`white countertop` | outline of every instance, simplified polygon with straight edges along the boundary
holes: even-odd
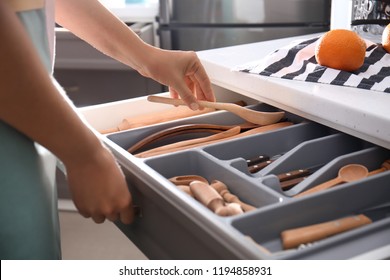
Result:
[[[275,50],[290,43],[294,40],[301,38],[318,36],[318,34],[309,35],[236,46],[198,52],[198,55],[206,69],[213,84],[220,86],[309,119],[390,149],[390,94],[367,90],[347,87],[282,79],[232,71],[234,67],[260,59]]]

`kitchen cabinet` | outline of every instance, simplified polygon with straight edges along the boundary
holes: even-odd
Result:
[[[269,132],[148,158],[140,158],[128,153],[126,149],[147,135],[179,124],[210,123],[221,125],[242,123],[241,119],[227,112],[214,112],[204,115],[102,135],[98,131],[115,126],[125,118],[144,114],[147,107],[149,112],[163,112],[169,105],[150,103],[143,97],[82,108],[79,110],[111,149],[123,169],[134,197],[134,202],[141,207],[142,216],[137,218],[133,225],[116,224],[149,258],[156,259],[380,259],[390,259],[390,221],[388,217],[361,227],[292,249],[282,249],[281,232],[290,229],[333,220],[351,215],[365,209],[390,204],[390,172],[383,172],[318,193],[295,199],[293,189],[286,192],[282,190],[277,174],[304,167],[321,165],[313,174],[295,187],[298,192],[335,177],[340,168],[348,164],[364,164],[370,171],[379,168],[390,155],[390,118],[386,108],[390,98],[388,94],[354,88],[262,77],[231,70],[236,66],[261,58],[271,51],[286,45],[297,37],[276,40],[198,52],[199,56],[211,78],[218,100],[229,102],[243,100],[256,110],[285,110],[287,119],[295,125]],[[256,207],[254,211],[231,217],[220,217],[174,186],[167,178],[188,174],[196,174],[211,180],[220,180],[229,185],[231,191],[244,201]],[[248,172],[246,160],[249,156],[267,153],[278,156],[265,168],[254,174]]]

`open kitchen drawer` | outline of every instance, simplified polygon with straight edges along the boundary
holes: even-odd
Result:
[[[142,158],[129,153],[127,149],[149,135],[177,125],[198,123],[224,125],[237,125],[244,121],[230,113],[222,111],[101,135],[102,139],[111,149],[124,171],[136,205],[140,206],[142,216],[137,218],[132,225],[117,224],[124,234],[150,259],[327,259],[372,258],[390,258],[390,209],[385,205],[390,205],[390,171],[382,171],[352,182],[341,184],[330,189],[300,197],[294,196],[336,176],[340,168],[349,164],[363,164],[370,172],[380,169],[383,162],[390,158],[390,150],[294,114],[286,110],[286,119],[291,125],[261,133],[214,143],[175,152]],[[226,184],[230,192],[256,209],[233,216],[225,217],[217,215],[195,199],[176,187],[168,178],[184,175],[198,175],[210,181],[218,180]],[[365,210],[379,207],[382,211],[383,217],[368,224],[312,242],[307,242],[289,247],[283,247],[281,233],[288,230],[354,216]],[[98,131],[115,126],[125,118],[140,115],[146,112],[159,112],[171,107],[162,104],[150,103],[143,97],[134,99],[81,108],[81,112],[89,123]],[[232,91],[214,86],[218,101],[232,102],[243,100],[255,110],[274,111],[279,109]],[[312,173],[289,189],[283,189],[279,175],[304,168],[312,168]],[[260,170],[250,171],[247,160],[260,155],[270,156],[270,162]],[[162,140],[161,144],[175,143],[189,137],[181,135]]]

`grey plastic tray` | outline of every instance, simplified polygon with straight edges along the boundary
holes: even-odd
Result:
[[[134,196],[135,203],[141,206],[143,217],[139,218],[133,226],[117,225],[149,258],[162,259],[339,259],[350,258],[390,244],[390,218],[316,242],[302,249],[283,251],[281,246],[280,232],[287,229],[329,220],[348,215],[367,208],[390,202],[390,172],[385,172],[351,183],[347,183],[319,193],[296,199],[292,196],[315,185],[335,177],[342,166],[351,163],[363,164],[370,170],[379,168],[382,162],[390,157],[390,151],[306,120],[291,114],[286,115],[287,119],[294,122],[292,126],[269,132],[169,154],[143,159],[136,158],[126,151],[128,147],[154,132],[180,124],[197,123],[236,124],[244,122],[239,118],[226,112],[218,112],[198,117],[116,133],[107,137],[107,141],[123,168]],[[232,217],[219,217],[198,202],[175,187],[167,178],[180,175],[201,175],[210,181],[219,180],[227,184],[231,192],[237,195],[242,201],[254,205],[257,210]],[[312,175],[288,191],[282,191],[276,174],[313,166],[318,167]],[[249,173],[245,160],[258,154],[279,155],[275,161],[257,173]],[[183,140],[181,136],[162,141],[162,144]],[[263,104],[252,107],[261,110],[274,110],[270,107]],[[254,241],[262,246],[263,251]]]

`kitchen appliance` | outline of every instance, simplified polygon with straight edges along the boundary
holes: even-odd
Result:
[[[329,30],[331,5],[330,0],[196,0],[160,0],[158,21],[159,25],[158,33],[160,37],[160,47],[167,49],[194,50],[196,51],[242,44],[320,32]]]

